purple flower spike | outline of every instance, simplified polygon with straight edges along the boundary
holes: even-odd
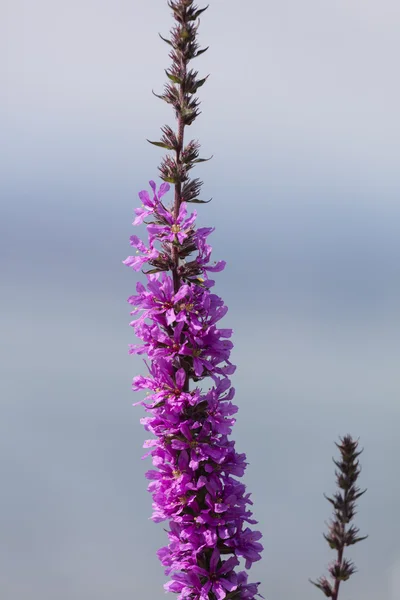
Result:
[[[140,343],[130,346],[130,353],[147,356],[148,374],[134,377],[133,391],[148,391],[146,399],[138,402],[147,413],[140,421],[152,437],[143,444],[154,465],[146,474],[153,501],[152,521],[157,522],[168,521],[168,545],[157,552],[169,580],[164,589],[178,595],[178,600],[256,600],[259,583],[247,583],[247,572],[236,570],[243,560],[246,570],[262,557],[261,533],[248,526],[256,524],[249,507],[252,503],[245,486],[237,479],[243,476],[246,466],[246,456],[237,452],[230,437],[238,408],[232,403],[235,393],[229,378],[236,369],[230,361],[232,330],[218,326],[228,310],[222,299],[211,291],[215,281],[209,279],[209,273],[220,272],[225,266],[225,261],[211,262],[212,248],[207,241],[214,228],[196,228],[197,213],[188,211],[188,202],[203,203],[197,197],[202,183],[188,178],[188,172],[198,161],[198,142],[183,143],[184,130],[198,115],[198,100],[193,96],[205,80],[196,80],[197,72],[188,69],[188,62],[201,53],[196,40],[198,15],[206,9],[197,9],[191,0],[169,0],[176,22],[170,42],[173,64],[167,73],[172,83],[168,84],[162,98],[174,106],[178,120],[178,134],[166,125],[161,141],[154,144],[175,152],[175,158],[168,156],[159,168],[164,181],[158,190],[154,181],[149,182],[154,196],[145,191],[138,193],[143,206],[136,209],[135,225],[146,224],[148,239],[146,243],[134,235],[129,239],[137,254],[124,260],[124,264],[138,271],[146,267],[146,285],[137,282],[136,293],[128,299],[134,318],[131,324]],[[170,189],[169,182],[174,184],[174,201],[167,207],[164,197]],[[202,384],[208,378],[209,386]]]

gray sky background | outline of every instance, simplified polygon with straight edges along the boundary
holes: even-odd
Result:
[[[323,596],[306,581],[320,575],[333,557],[321,535],[331,510],[322,494],[334,492],[333,441],[348,432],[361,437],[363,470],[360,484],[369,490],[360,502],[357,525],[371,537],[350,552],[360,571],[343,588],[340,600],[398,600],[400,596],[399,372],[400,340],[399,226],[400,86],[398,75],[400,4],[389,0],[248,0],[212,0],[200,28],[200,42],[211,47],[195,67],[211,77],[201,91],[203,113],[189,133],[202,142],[204,157],[214,153],[214,159],[197,170],[205,181],[204,198],[213,197],[213,203],[199,208],[200,223],[214,226],[215,259],[227,259],[227,271],[218,275],[216,290],[230,307],[224,326],[234,328],[237,400],[240,407],[235,433],[238,450],[247,452],[250,463],[246,478],[264,537],[264,560],[252,567],[252,580],[263,580],[262,593],[270,600],[313,600]],[[166,541],[163,529],[149,521],[151,501],[143,474],[151,464],[140,460],[145,433],[139,422],[141,410],[130,405],[139,398],[130,391],[131,378],[142,368],[141,361],[126,354],[131,339],[128,298],[138,277],[120,263],[130,252],[131,221],[138,193],[156,173],[161,154],[144,139],[157,139],[160,125],[174,122],[170,109],[150,94],[163,88],[168,50],[156,33],[167,34],[172,20],[164,0],[1,0],[0,5],[0,126],[2,131],[0,249],[2,289],[0,297],[1,350],[0,495],[0,593],[4,600],[118,600],[163,598],[164,575],[154,552]]]

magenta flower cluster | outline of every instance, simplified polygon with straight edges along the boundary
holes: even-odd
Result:
[[[136,209],[135,225],[146,222],[148,237],[147,245],[136,236],[131,236],[131,244],[136,250],[135,256],[130,256],[123,262],[138,272],[148,263],[147,284],[137,283],[137,294],[128,299],[136,318],[131,324],[141,343],[130,347],[131,354],[147,355],[148,375],[133,378],[134,391],[148,390],[148,400],[136,403],[143,405],[149,415],[141,420],[145,429],[154,436],[144,444],[155,468],[146,474],[153,499],[153,521],[169,521],[169,544],[157,552],[170,580],[165,586],[166,591],[179,594],[178,600],[254,600],[258,595],[258,583],[249,583],[246,572],[240,565],[242,559],[246,570],[261,558],[261,533],[248,526],[256,523],[248,507],[252,503],[244,485],[237,479],[243,476],[247,462],[245,455],[237,453],[230,436],[237,408],[232,402],[235,392],[229,379],[236,369],[230,360],[232,330],[218,327],[227,310],[222,299],[211,291],[214,283],[208,274],[223,270],[225,262],[210,263],[211,248],[207,240],[213,228],[195,228],[196,211],[189,215],[186,202],[181,202],[178,212],[166,207],[162,199],[169,189],[169,183],[163,183],[157,192],[155,183],[151,180],[152,196],[146,190],[139,193],[143,206]],[[204,385],[204,378],[209,378],[210,388]]]

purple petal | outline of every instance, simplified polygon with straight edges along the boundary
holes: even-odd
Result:
[[[179,388],[183,388],[184,385],[186,380],[186,374],[184,369],[183,368],[179,368],[175,375],[175,379],[176,383]]]
[[[138,194],[143,205],[147,206],[147,207],[151,208],[153,207],[153,203],[151,200],[149,195],[147,191],[143,190]]]
[[[210,561],[210,571],[213,573],[215,573],[217,568],[218,562],[220,558],[220,553],[218,549],[216,547],[213,551]]]
[[[169,183],[165,182],[163,182],[160,187],[159,189],[158,196],[159,200],[163,196],[170,190],[170,186]]]
[[[173,308],[171,308],[166,311],[166,316],[167,324],[170,325],[176,320],[176,316]]]
[[[196,357],[194,357],[193,360],[193,365],[196,377],[197,376],[201,376],[203,373],[204,369],[202,361],[200,360]]]
[[[136,235],[132,235],[130,238],[130,245],[134,247],[135,247],[142,252],[147,252],[147,248],[143,242],[143,241],[139,239]]]

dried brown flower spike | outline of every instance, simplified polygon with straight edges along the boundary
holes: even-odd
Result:
[[[353,525],[348,526],[355,515],[356,502],[367,490],[362,491],[355,485],[361,471],[358,458],[362,451],[357,451],[359,441],[354,441],[350,435],[347,435],[336,444],[341,454],[341,460],[332,459],[339,470],[335,471],[338,490],[331,498],[325,496],[332,505],[334,510],[334,516],[329,525],[329,531],[324,536],[331,548],[337,552],[337,558],[328,568],[331,578],[330,582],[324,575],[315,582],[310,580],[312,584],[321,590],[327,597],[338,600],[340,583],[349,579],[356,570],[354,564],[343,556],[345,547],[353,545],[369,536],[358,537],[359,529]]]

